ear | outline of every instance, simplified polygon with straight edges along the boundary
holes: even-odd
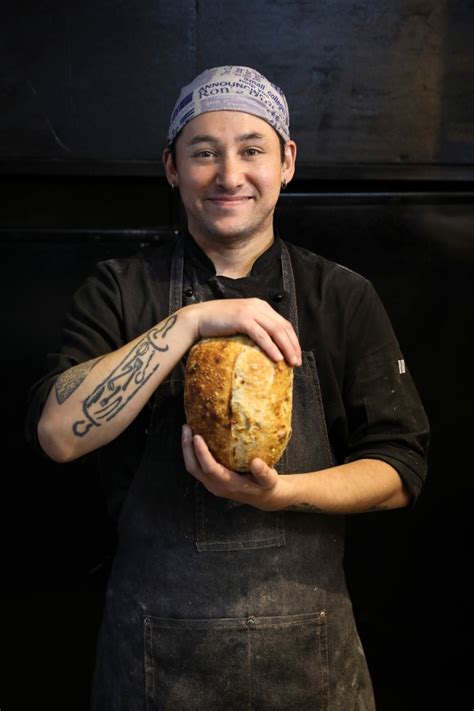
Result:
[[[297,147],[295,142],[291,140],[286,142],[285,147],[284,159],[282,165],[282,182],[289,183],[293,177],[295,172],[295,167],[297,151]]]
[[[162,158],[166,176],[169,183],[172,187],[176,187],[178,184],[178,174],[172,158],[171,152],[169,148],[165,148],[163,152]]]

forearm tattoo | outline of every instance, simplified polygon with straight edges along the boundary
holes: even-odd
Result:
[[[75,435],[81,437],[87,434],[91,429],[111,420],[123,409],[130,400],[144,385],[160,366],[159,354],[169,350],[169,344],[161,345],[163,340],[176,323],[177,315],[172,315],[161,325],[150,330],[139,343],[135,345],[112,372],[84,399],[82,407],[84,418],[75,422],[72,428]],[[81,381],[87,376],[85,372]]]
[[[300,503],[288,507],[286,510],[289,511],[308,513],[326,514],[328,512],[321,509],[311,504],[307,503]],[[367,510],[367,512],[372,512],[383,511],[390,510],[388,506],[381,504],[373,507]]]
[[[300,503],[289,506],[286,510],[289,511],[308,513],[313,513],[322,514],[327,513],[319,508],[309,503]]]
[[[94,367],[104,356],[100,357],[88,362],[80,364],[69,369],[60,375],[55,382],[55,391],[58,404],[62,405],[81,384],[85,379],[89,373]]]

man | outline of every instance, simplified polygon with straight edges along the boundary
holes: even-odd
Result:
[[[172,244],[164,243],[134,258],[104,262],[77,293],[66,325],[61,353],[55,356],[51,373],[36,386],[30,418],[41,448],[55,461],[67,462],[97,449],[110,485],[109,505],[118,514],[118,545],[109,584],[99,645],[93,703],[95,709],[214,709],[374,709],[372,689],[346,589],[342,565],[344,514],[405,506],[416,499],[426,472],[427,421],[387,317],[370,283],[357,274],[276,238],[272,218],[281,187],[293,179],[297,145],[290,139],[287,103],[281,90],[252,68],[227,66],[207,70],[182,90],[173,112],[163,158],[168,182],[179,190],[187,215],[188,233]],[[189,348],[201,337],[246,333],[274,360],[284,359],[295,368],[292,438],[276,470],[255,458],[247,475],[230,471],[215,461],[203,440],[183,424],[183,361]]]

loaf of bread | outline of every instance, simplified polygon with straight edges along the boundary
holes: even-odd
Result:
[[[235,336],[203,339],[193,346],[188,356],[185,377],[185,408],[187,420],[194,434],[202,435],[215,459],[233,471],[248,471],[251,460],[259,456],[271,467],[279,460],[287,445],[291,435],[293,370],[285,361],[274,363],[249,337]]]

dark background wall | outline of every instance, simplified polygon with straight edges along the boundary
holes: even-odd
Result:
[[[1,501],[2,579],[0,614],[0,708],[15,711],[42,705],[49,709],[86,709],[104,586],[114,543],[113,526],[106,513],[94,462],[57,466],[27,451],[22,430],[27,389],[41,373],[43,355],[56,346],[62,316],[72,293],[97,260],[134,251],[143,242],[172,238],[183,216],[165,181],[159,161],[168,119],[178,88],[204,67],[227,63],[254,65],[284,87],[291,107],[292,133],[299,146],[298,175],[279,201],[277,223],[282,236],[363,273],[373,281],[388,310],[432,424],[430,476],[415,510],[349,517],[346,567],[360,631],[365,644],[381,711],[427,708],[436,702],[446,709],[471,709],[474,702],[472,675],[472,472],[470,444],[472,423],[472,309],[474,209],[474,7],[469,1],[411,0],[226,3],[134,0],[73,3],[48,0],[38,3],[19,0],[4,9],[0,31],[0,248],[2,271],[3,468]]]
[[[227,2],[180,0],[174,2],[142,0],[84,0],[79,4],[70,0],[15,0],[3,8],[0,53],[0,159],[14,170],[118,173],[162,175],[160,155],[177,89],[205,68],[225,63],[248,64],[266,73],[285,89],[291,108],[292,131],[300,146],[299,173],[313,175],[320,166],[358,164],[405,166],[471,165],[474,161],[472,29],[472,4],[467,0],[448,2],[441,0],[350,0]]]

